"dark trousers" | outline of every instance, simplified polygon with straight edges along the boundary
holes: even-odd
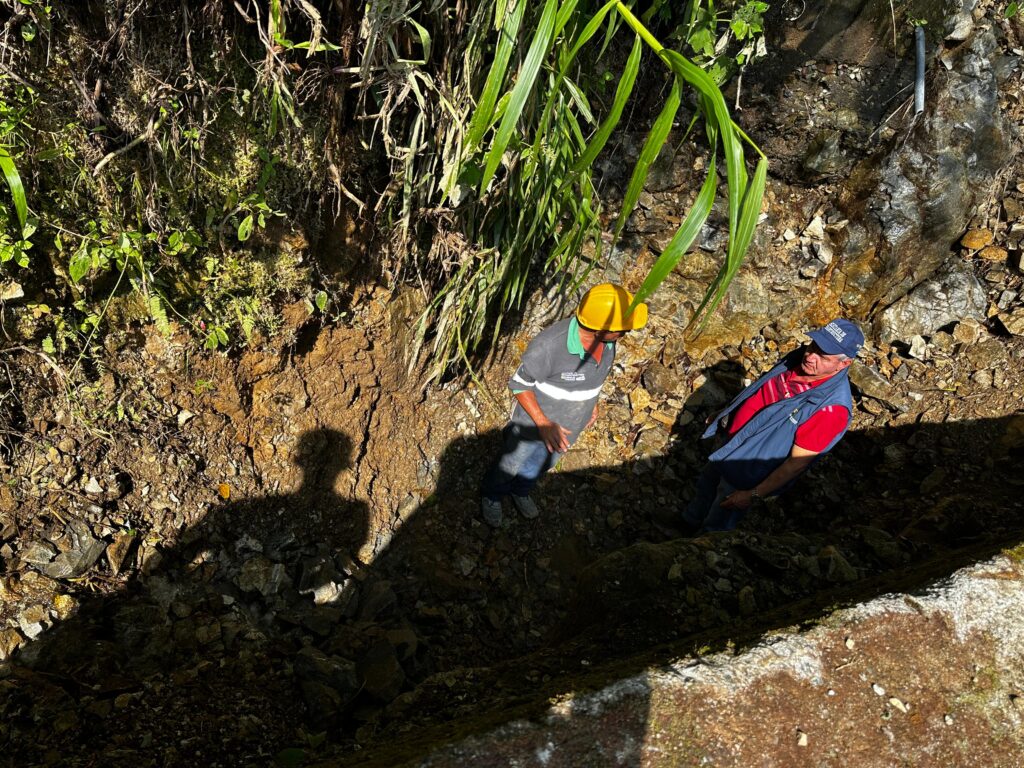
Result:
[[[559,452],[551,453],[541,439],[537,427],[528,427],[514,422],[507,425],[503,432],[504,442],[501,454],[490,467],[485,475],[481,488],[481,495],[496,502],[508,495],[527,496],[546,472],[557,463],[563,454]]]

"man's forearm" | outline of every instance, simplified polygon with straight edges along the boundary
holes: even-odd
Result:
[[[543,412],[536,398],[536,395],[531,391],[523,391],[515,395],[517,401],[538,427],[548,425],[552,423]]]
[[[813,462],[815,455],[808,456],[791,456],[764,479],[751,489],[760,496],[766,496],[773,493],[801,474]]]

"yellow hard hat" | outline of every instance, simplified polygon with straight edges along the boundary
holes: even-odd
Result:
[[[625,314],[633,298],[631,294],[619,285],[604,283],[593,287],[583,296],[576,313],[576,318],[581,325],[592,330],[625,331],[643,328],[647,324],[648,310],[646,303],[639,303],[629,315]]]

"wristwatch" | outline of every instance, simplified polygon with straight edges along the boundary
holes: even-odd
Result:
[[[760,493],[755,488],[750,490],[751,500],[755,500],[762,501],[764,500]]]

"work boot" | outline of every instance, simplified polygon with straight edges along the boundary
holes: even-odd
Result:
[[[515,507],[525,519],[534,519],[538,517],[540,512],[538,507],[534,501],[528,496],[522,496],[512,495],[512,502]]]
[[[492,500],[486,497],[481,497],[481,511],[484,521],[493,528],[500,528],[502,521],[502,505],[500,501]]]

